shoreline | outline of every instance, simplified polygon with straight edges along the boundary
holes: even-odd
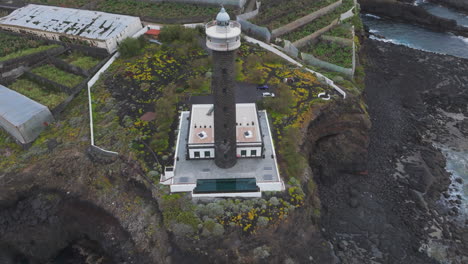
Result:
[[[369,40],[364,42],[364,52],[367,57],[366,74],[366,97],[369,113],[373,124],[370,134],[369,158],[368,163],[369,171],[367,176],[340,174],[337,183],[332,185],[321,183],[321,200],[326,212],[322,219],[325,234],[335,246],[337,256],[344,261],[365,263],[370,258],[386,263],[438,263],[428,256],[441,260],[451,260],[455,263],[463,263],[463,257],[468,255],[468,231],[454,224],[451,219],[456,211],[444,210],[438,205],[439,199],[450,185],[450,176],[446,169],[445,157],[424,138],[425,131],[438,121],[432,116],[426,115],[427,111],[434,111],[437,107],[448,108],[463,102],[463,90],[459,90],[456,81],[457,77],[463,77],[468,70],[468,60],[445,55],[440,55],[417,50],[402,46]],[[452,76],[449,82],[444,83],[444,78],[447,74]],[[460,66],[453,70],[453,62]],[[444,252],[438,255],[433,252]],[[434,87],[441,87],[440,91]]]

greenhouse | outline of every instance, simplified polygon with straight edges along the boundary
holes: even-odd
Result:
[[[51,113],[47,107],[34,101],[23,95],[0,85],[0,127],[3,129],[20,143],[23,144],[27,144],[34,141],[44,129],[47,125],[54,121],[54,119]]]

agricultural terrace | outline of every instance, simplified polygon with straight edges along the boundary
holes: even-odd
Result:
[[[290,0],[286,1],[278,0],[261,0],[261,6],[260,13],[253,20],[252,18],[252,23],[259,25],[268,27],[271,30],[275,29],[287,24],[307,15],[331,4],[338,0]]]
[[[45,41],[41,40],[32,39],[25,36],[19,36],[6,33],[0,32],[0,62],[32,54],[54,48],[58,47],[60,45],[48,45]]]
[[[30,71],[35,74],[55,82],[62,85],[72,88],[76,86],[81,83],[84,79],[84,77],[76,75],[73,74],[62,70],[50,64],[46,64],[35,68]]]
[[[332,43],[324,41],[319,41],[318,43],[307,46],[301,51],[311,54],[315,57],[323,61],[329,62],[342,67],[347,68],[352,68],[352,56],[353,52],[352,45],[348,45],[344,46],[337,43]]]
[[[46,106],[50,109],[54,108],[64,101],[67,97],[66,93],[52,91],[52,90],[42,86],[38,84],[33,81],[23,78],[17,80],[7,87],[30,98]]]
[[[332,12],[328,14],[318,18],[309,23],[285,35],[281,36],[281,38],[286,39],[292,42],[296,41],[305,37],[331,24],[334,20],[339,19],[341,14],[351,9],[354,4],[354,0],[343,0],[342,5],[340,6]]]
[[[69,64],[80,68],[85,70],[89,70],[99,64],[100,60],[96,58],[89,56],[87,56],[77,51],[73,51],[73,52],[66,54],[62,54],[59,58]]]
[[[191,4],[167,2],[153,2],[130,0],[80,0],[76,1],[72,0],[31,0],[27,2],[34,3],[52,5],[56,6],[77,8],[84,7],[95,10],[100,11],[119,14],[123,14],[142,17],[149,17],[159,19],[166,19],[187,17],[208,18],[214,17],[219,11],[219,7],[215,5],[211,6]]]

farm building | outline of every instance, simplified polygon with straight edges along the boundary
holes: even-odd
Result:
[[[142,23],[138,17],[127,16],[94,11],[31,4],[16,10],[9,15],[0,19],[0,29],[16,32],[27,33],[55,40],[67,42],[67,41],[84,42],[97,47],[106,49],[111,53],[117,49],[118,43],[124,39],[133,35],[142,29]]]
[[[47,107],[34,101],[23,95],[0,85],[0,127],[2,128],[20,143],[25,144],[31,143],[35,140],[48,124],[54,121],[54,119],[51,113]]]

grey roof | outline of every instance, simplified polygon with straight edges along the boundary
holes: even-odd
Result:
[[[13,125],[17,127],[25,123],[37,114],[45,110],[49,111],[47,107],[23,95],[5,87],[0,84],[0,117],[6,120]]]
[[[133,23],[141,23],[138,17],[127,16],[94,11],[48,6],[30,4],[22,8],[16,10],[9,15],[0,19],[0,25],[12,26],[65,34],[79,36],[90,39],[104,40],[115,37]]]

